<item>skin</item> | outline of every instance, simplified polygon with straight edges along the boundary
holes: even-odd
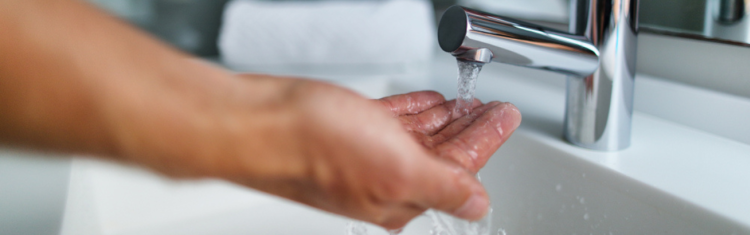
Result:
[[[139,165],[174,178],[220,178],[293,200],[323,210],[374,223],[389,229],[399,228],[428,208],[436,208],[466,219],[478,220],[487,212],[488,198],[484,188],[473,176],[521,123],[521,115],[512,104],[496,102],[482,103],[476,100],[471,115],[454,118],[451,111],[455,103],[434,92],[424,91],[371,100],[346,89],[318,81],[254,74],[236,75],[205,63],[170,48],[78,0],[0,0],[0,109],[0,143],[14,147],[85,155]]]

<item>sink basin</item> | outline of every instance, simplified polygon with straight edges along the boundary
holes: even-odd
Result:
[[[601,168],[594,164],[540,143],[524,131],[520,131],[495,155],[482,172],[483,182],[489,191],[496,211],[493,224],[505,230],[509,234],[750,234],[750,230],[742,226],[692,204],[606,168]],[[616,161],[616,153],[612,158]]]
[[[750,188],[746,186],[750,179],[750,145],[728,139],[638,112],[634,116],[632,148],[619,152],[597,152],[572,146],[561,139],[564,106],[564,79],[554,74],[500,66],[486,67],[480,78],[477,96],[483,100],[505,100],[515,103],[524,115],[522,126],[491,159],[480,174],[492,200],[494,211],[491,231],[503,230],[508,235],[533,234],[750,234]],[[119,235],[180,234],[344,234],[348,219],[317,210],[238,186],[219,181],[173,181],[137,168],[90,160],[74,159],[62,234],[115,234]],[[396,80],[379,77],[336,82],[372,97],[377,97],[414,90]],[[455,95],[455,66],[451,60],[433,68],[430,86],[450,97]],[[425,215],[409,223],[403,235],[428,235],[432,223]],[[383,229],[368,225],[369,234],[387,234]]]

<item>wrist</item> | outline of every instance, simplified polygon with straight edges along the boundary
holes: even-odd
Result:
[[[256,75],[237,76],[222,72],[210,71],[213,67],[193,64],[192,72],[187,72],[174,84],[159,88],[144,84],[138,91],[126,90],[121,92],[129,99],[121,99],[114,109],[123,112],[113,116],[112,128],[117,140],[118,154],[123,160],[143,165],[174,177],[217,177],[239,181],[241,177],[254,176],[258,178],[271,177],[283,177],[304,171],[305,164],[300,163],[295,132],[299,118],[291,107],[288,92],[295,80]]]
[[[231,74],[198,61],[182,58],[171,58],[180,62],[166,66],[156,66],[160,70],[141,71],[137,74],[131,74],[132,79],[112,79],[100,81],[99,87],[103,88],[101,93],[100,112],[106,122],[106,128],[112,137],[111,142],[115,148],[112,155],[117,160],[143,165],[169,175],[190,177],[208,174],[211,163],[208,158],[200,159],[196,156],[216,155],[215,150],[202,147],[212,140],[210,130],[214,130],[218,124],[217,111],[224,109],[218,105],[231,96],[235,87]]]

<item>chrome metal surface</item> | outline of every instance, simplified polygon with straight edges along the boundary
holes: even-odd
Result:
[[[598,50],[586,38],[547,28],[505,17],[498,16],[457,6],[450,8],[444,13],[438,28],[439,43],[443,50],[459,56],[469,51],[485,48],[491,51],[493,56],[492,61],[583,76],[593,73],[598,66]],[[568,63],[559,63],[564,60]]]
[[[719,4],[718,11],[715,17],[717,21],[723,24],[731,24],[736,23],[744,17],[745,13],[745,4],[744,0],[719,0],[718,3]]]
[[[747,11],[745,1],[747,0],[707,0],[706,13],[706,17],[702,34],[708,37],[730,39],[736,41],[747,43],[750,43],[750,20],[747,19],[746,12]]]
[[[631,123],[633,107],[633,93],[635,73],[638,25],[638,0],[580,0],[571,2],[572,16],[570,27],[572,33],[583,35],[601,50],[601,57],[599,69],[593,74],[584,78],[570,77],[568,79],[565,133],[567,139],[577,145],[598,150],[619,150],[630,146]]]
[[[485,48],[478,48],[480,49],[475,49],[469,50],[459,54],[454,54],[455,57],[462,60],[477,62],[486,63],[490,63],[495,55],[489,49]]]
[[[594,150],[613,151],[627,148],[630,144],[630,135],[633,104],[633,94],[638,26],[638,0],[572,0],[571,5],[571,34],[565,33],[524,22],[456,6],[448,9],[441,20],[438,30],[438,39],[442,49],[460,58],[465,59],[462,55],[468,51],[486,48],[492,52],[494,61],[528,67],[553,71],[568,74],[566,120],[564,125],[565,137],[573,144]]]

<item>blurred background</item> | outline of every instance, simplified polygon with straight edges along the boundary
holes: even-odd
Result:
[[[181,49],[199,56],[210,57],[219,56],[217,42],[222,24],[222,17],[228,0],[88,0]],[[640,0],[640,26],[650,32],[702,39],[714,39],[728,43],[736,43],[747,44],[749,39],[747,31],[745,13],[750,6],[743,0]],[[497,14],[531,21],[547,26],[564,29],[568,20],[568,7],[570,0],[423,0],[430,3],[435,13],[434,18],[438,20],[443,10],[452,5],[457,4]],[[261,2],[285,2],[293,4],[297,2],[380,2],[388,2],[380,0],[257,0]]]
[[[569,0],[261,0],[86,0],[131,23],[174,47],[239,72],[257,72],[336,80],[351,88],[364,87],[368,97],[377,97],[388,92],[409,91],[386,86],[382,78],[420,84],[429,79],[433,58],[441,55],[435,39],[435,26],[443,11],[451,5],[458,4],[493,13],[512,17],[563,30],[567,29]],[[228,210],[252,198],[245,189],[217,182],[172,182],[140,169],[70,158],[0,149],[0,234],[59,234],[64,213],[68,213],[68,231],[132,231],[157,224]],[[640,26],[648,34],[641,34],[638,69],[639,73],[654,75],[662,78],[743,97],[750,97],[750,86],[746,74],[750,74],[742,58],[748,58],[744,46],[748,46],[750,24],[746,15],[748,4],[743,0],[640,0]],[[698,46],[695,42],[657,36],[664,34],[712,42]],[[441,70],[454,77],[455,66]],[[75,214],[65,210],[67,202],[69,208],[82,208]],[[346,83],[346,79],[359,79],[357,83]],[[203,201],[205,197],[221,199],[208,202]],[[98,234],[93,232],[69,234]]]
[[[126,20],[181,49],[199,56],[210,57],[219,55],[217,41],[222,24],[222,16],[228,1],[224,0],[87,0]],[[424,0],[431,4],[435,13],[434,18],[436,22],[444,9],[455,4],[459,4],[492,12],[524,19],[563,24],[567,24],[567,10],[568,0]],[[346,2],[347,0],[260,0],[263,2],[299,2],[305,4],[305,2]],[[380,0],[348,0],[349,2],[388,2]]]
[[[435,26],[444,9],[455,4],[528,21],[545,26],[567,31],[569,0],[310,0],[247,0],[243,1],[211,0],[88,0],[138,26],[178,48],[239,72],[253,72],[303,76],[322,79],[340,78],[355,75],[389,76],[401,81],[424,81],[424,73],[436,53],[441,53],[435,40]],[[648,40],[639,49],[638,71],[682,83],[750,98],[750,88],[743,67],[723,58],[744,57],[733,53],[750,46],[750,21],[747,16],[750,0],[639,0],[639,28],[646,35],[638,41]],[[701,42],[709,42],[712,51],[722,51],[730,54],[696,50]],[[666,39],[662,35],[694,41]],[[733,48],[726,45],[743,47]]]

